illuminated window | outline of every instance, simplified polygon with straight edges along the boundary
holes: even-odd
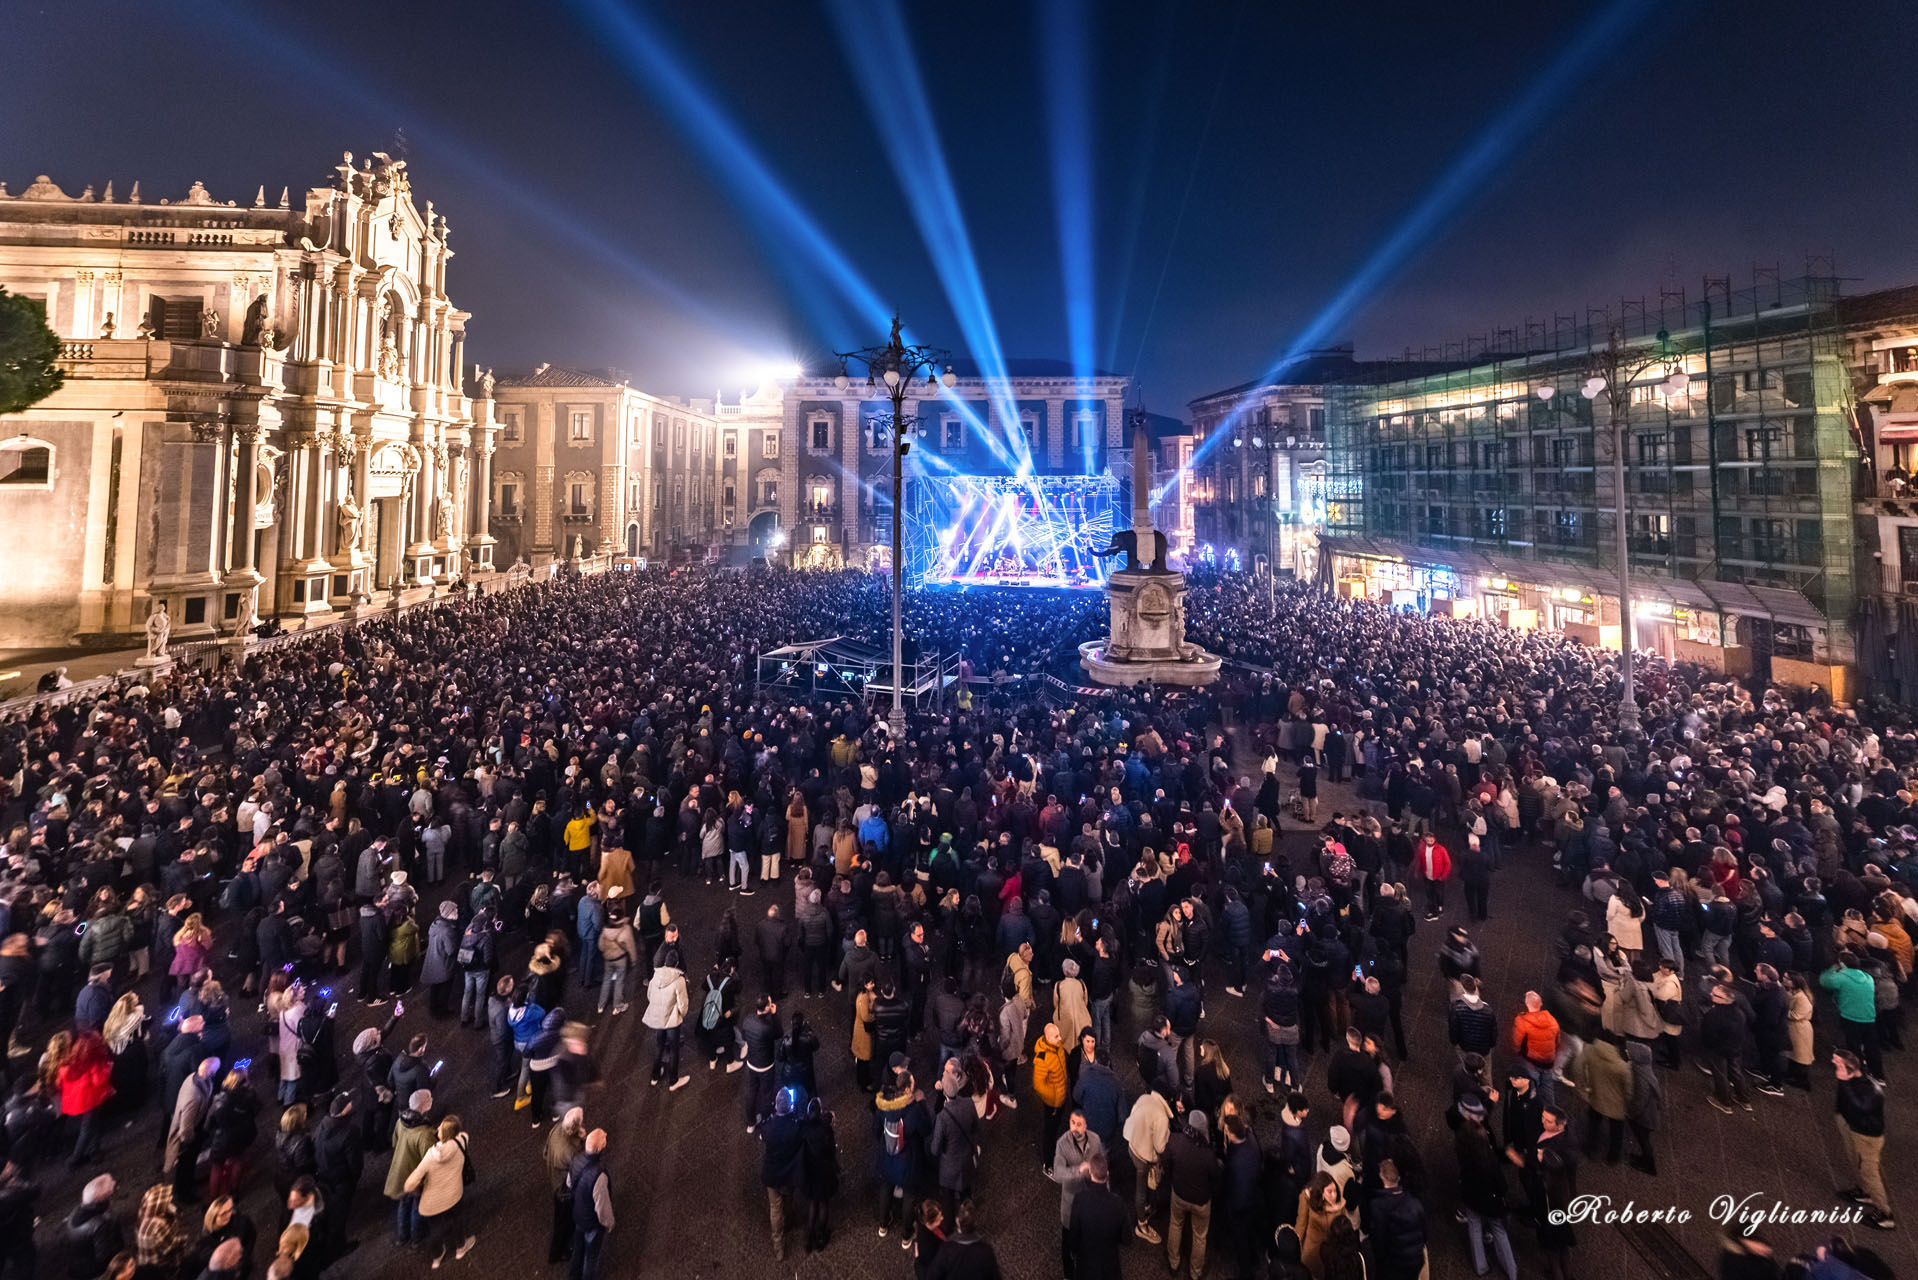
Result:
[[[822,545],[828,543],[830,538],[830,530],[828,526],[822,525],[815,525],[812,530],[812,543]]]
[[[592,440],[592,414],[588,412],[573,412],[570,417],[570,427],[569,438],[574,442],[588,441]]]

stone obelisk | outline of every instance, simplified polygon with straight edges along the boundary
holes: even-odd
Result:
[[[1185,640],[1184,577],[1165,568],[1160,538],[1151,522],[1151,453],[1144,412],[1134,417],[1132,437],[1132,552],[1129,564],[1111,574],[1108,580],[1110,615],[1108,639],[1081,645],[1081,664],[1095,683],[1127,687],[1143,682],[1192,686],[1210,684],[1219,676],[1220,659]]]

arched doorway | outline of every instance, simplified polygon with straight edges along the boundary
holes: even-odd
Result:
[[[748,529],[748,541],[751,554],[756,557],[773,555],[783,543],[778,512],[769,510],[752,517]]]
[[[637,557],[639,553],[639,528],[637,523],[630,523],[626,530],[626,555],[630,557]]]

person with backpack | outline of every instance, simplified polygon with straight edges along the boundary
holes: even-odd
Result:
[[[905,1248],[912,1247],[911,1219],[924,1181],[928,1142],[934,1126],[932,1112],[909,1071],[902,1062],[888,1067],[886,1083],[872,1102],[877,1136],[877,1169],[882,1201],[879,1238],[887,1238],[889,1231],[898,1230]]]
[[[722,1060],[726,1060],[728,1073],[739,1071],[744,1066],[743,1059],[736,1056],[735,1029],[738,986],[733,961],[729,958],[721,958],[706,976],[697,1033],[709,1059],[709,1070],[716,1070]]]
[[[610,1002],[614,1015],[625,1012],[629,1007],[627,999],[627,980],[637,960],[639,943],[626,910],[616,899],[608,908],[604,927],[598,938],[597,946],[604,963],[598,999],[598,1012],[605,1013]]]
[[[479,1027],[486,1010],[488,989],[491,985],[496,956],[495,931],[495,915],[489,906],[476,912],[462,931],[454,959],[461,976],[462,986],[460,1026]]]

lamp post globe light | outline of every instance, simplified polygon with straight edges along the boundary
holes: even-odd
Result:
[[[1613,328],[1604,347],[1593,351],[1583,366],[1588,373],[1579,394],[1590,402],[1605,398],[1613,450],[1613,481],[1616,506],[1615,534],[1619,592],[1621,692],[1617,721],[1621,732],[1635,731],[1639,725],[1633,665],[1635,633],[1630,576],[1630,520],[1626,476],[1626,441],[1633,387],[1643,373],[1663,365],[1667,375],[1656,383],[1658,393],[1668,398],[1686,394],[1691,381],[1674,352],[1668,331],[1658,330],[1655,352],[1626,351],[1622,330]],[[1536,389],[1537,398],[1549,405],[1557,389],[1547,383]]]
[[[892,703],[888,719],[889,732],[895,744],[904,742],[906,720],[903,696],[903,626],[902,483],[903,461],[910,449],[910,438],[918,426],[916,417],[906,415],[903,404],[917,384],[929,395],[953,386],[956,380],[950,365],[950,353],[942,349],[905,343],[899,318],[895,314],[887,344],[835,354],[840,368],[833,381],[836,389],[843,391],[851,384],[851,370],[864,368],[868,389],[883,383],[891,403],[891,594],[892,616]]]

